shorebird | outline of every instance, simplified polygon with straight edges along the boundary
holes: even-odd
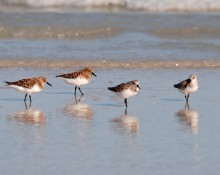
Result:
[[[26,100],[27,94],[29,95],[30,101],[30,102],[32,101],[31,98],[31,94],[33,93],[37,93],[41,91],[44,87],[45,84],[47,84],[51,86],[52,86],[51,84],[47,82],[46,77],[32,77],[34,78],[30,78],[19,80],[14,82],[10,82],[6,81],[6,86],[13,88],[20,92],[26,93],[24,100],[25,102]]]
[[[76,72],[69,73],[55,76],[58,77],[62,79],[67,83],[73,85],[75,85],[75,90],[74,95],[76,95],[76,92],[77,86],[78,88],[81,93],[81,95],[84,95],[80,88],[81,85],[84,85],[90,82],[92,78],[92,76],[93,74],[96,78],[96,76],[92,70],[93,69],[89,67],[84,69],[83,69]]]
[[[134,81],[125,82],[127,83],[122,83],[114,87],[108,87],[108,90],[112,91],[118,95],[120,97],[124,99],[124,101],[126,108],[128,107],[127,102],[127,98],[132,97],[130,96],[135,96],[138,92],[140,89],[139,85],[139,81],[137,80],[132,80]]]
[[[189,78],[179,83],[174,85],[174,87],[178,89],[179,91],[185,95],[186,103],[188,103],[189,95],[192,93],[196,92],[198,90],[199,86],[197,78],[197,76],[193,74],[189,76]]]

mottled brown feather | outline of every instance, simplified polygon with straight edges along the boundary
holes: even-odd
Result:
[[[184,90],[188,85],[189,83],[190,85],[191,80],[189,79],[187,79],[179,83],[174,85],[174,87],[180,89]]]
[[[57,75],[56,77],[60,77],[70,79],[76,79],[78,77],[84,78],[90,80],[92,75],[91,76],[92,72],[91,68],[86,68],[84,69],[83,69],[79,71],[66,74]]]
[[[33,78],[29,78],[20,80],[13,82],[6,82],[8,86],[9,85],[13,85],[20,86],[25,88],[29,88],[29,89],[33,87],[35,85],[39,86],[41,88],[41,90],[46,82],[47,82],[46,77],[31,77]]]
[[[115,92],[120,92],[124,90],[126,86],[127,89],[128,87],[129,86],[124,83],[122,83],[114,87],[109,87],[108,89]]]
[[[108,87],[108,90],[115,92],[122,92],[122,91],[127,89],[131,89],[131,91],[136,91],[136,89],[137,85],[134,85],[131,80],[130,82],[124,83],[122,83],[114,87]]]
[[[74,72],[72,73],[64,74],[56,76],[56,77],[60,77],[70,79],[75,79],[76,78],[82,74],[81,72]]]
[[[15,85],[20,86],[26,88],[32,88],[37,82],[39,84],[36,78],[29,78],[27,79],[23,79],[18,81],[12,82],[5,82],[9,85]]]

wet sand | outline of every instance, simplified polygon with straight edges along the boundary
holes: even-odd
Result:
[[[52,68],[77,69],[78,67],[82,67],[85,65],[98,69],[139,69],[137,68],[146,69],[170,69],[174,68],[189,69],[198,69],[202,68],[211,69],[219,69],[220,67],[220,60],[207,59],[205,60],[168,60],[164,61],[155,59],[149,60],[135,60],[135,59],[131,61],[129,60],[108,60],[104,59],[100,60],[73,60],[75,59],[69,60],[65,59],[61,60],[45,59],[38,59],[34,60],[24,59],[0,59],[0,68],[36,68],[34,69],[43,68]]]
[[[31,107],[26,110],[23,100],[25,95],[14,90],[3,87],[3,82],[0,91],[0,132],[1,148],[0,171],[4,174],[77,174],[144,174],[183,174],[201,175],[214,174],[220,170],[218,163],[220,142],[217,138],[220,132],[219,83],[220,71],[209,69],[120,69],[110,69],[106,70],[96,68],[94,71],[98,77],[94,77],[91,83],[81,88],[85,94],[79,102],[79,94],[76,102],[74,98],[74,87],[66,84],[60,79],[55,78],[55,75],[65,72],[71,72],[73,69],[53,68],[49,69],[35,68],[0,68],[0,79],[9,81],[34,76],[45,75],[54,87],[46,86],[40,94],[33,94]],[[139,79],[141,89],[138,95],[128,99],[128,109],[126,115],[123,100],[108,91],[107,87],[134,79]],[[174,83],[186,78],[193,73],[197,74],[200,83],[200,87],[197,93],[191,95],[189,99],[190,109],[185,110],[184,96],[173,87]]]

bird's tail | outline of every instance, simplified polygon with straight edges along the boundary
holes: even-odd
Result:
[[[108,90],[115,92],[116,92],[116,91],[115,87],[108,87]]]
[[[177,88],[178,88],[178,84],[175,84],[174,87]]]
[[[177,88],[181,88],[181,84],[179,82],[178,84],[174,84],[174,87]]]
[[[9,84],[12,82],[5,81],[3,82],[7,84],[5,86],[11,85]]]

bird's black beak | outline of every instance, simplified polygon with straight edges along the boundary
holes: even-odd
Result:
[[[49,84],[47,85],[52,86],[50,83],[46,82],[46,84]]]
[[[93,75],[96,77],[97,77],[94,73],[93,71],[92,74]]]
[[[141,89],[139,85],[136,86],[140,89]]]

